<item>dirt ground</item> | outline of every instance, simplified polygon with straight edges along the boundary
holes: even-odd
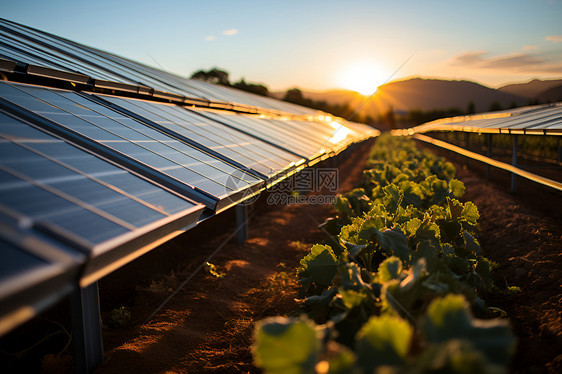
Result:
[[[164,245],[100,281],[100,293],[104,331],[105,360],[95,373],[260,373],[253,365],[250,348],[254,322],[270,315],[286,315],[296,308],[296,270],[299,261],[314,243],[322,241],[326,235],[316,226],[334,213],[329,205],[268,205],[263,195],[253,207],[248,240],[242,247],[231,240],[209,261],[216,266],[220,278],[205,271],[198,272],[150,321],[145,321],[173,291],[177,289],[216,248],[222,245],[234,229],[232,212],[226,212]],[[510,294],[496,293],[486,296],[489,305],[501,308],[507,312],[519,341],[510,372],[517,373],[562,373],[562,229],[558,212],[562,211],[561,198],[552,200],[548,193],[537,193],[531,196],[511,195],[500,185],[496,185],[481,178],[479,168],[464,168],[461,160],[456,164],[458,177],[467,187],[466,199],[475,202],[480,212],[481,244],[488,257],[499,264],[494,274],[496,284],[503,290],[508,286],[519,286],[522,292]],[[74,372],[71,351],[64,345],[68,338],[63,332],[40,344],[58,346],[50,351],[44,348],[28,357],[39,356],[38,372],[55,373]],[[360,179],[371,142],[367,142],[350,151],[340,163],[340,191],[349,191]],[[36,326],[49,332],[44,324],[53,325],[53,320],[68,312],[65,304],[47,314],[47,322],[36,321],[22,328],[30,334]],[[122,305],[130,315],[130,321],[112,322],[112,311]],[[26,359],[25,355],[10,363],[10,372],[21,372]],[[533,189],[522,184],[522,190]]]
[[[493,274],[495,284],[504,291],[510,286],[516,286],[522,288],[520,293],[494,294],[486,298],[489,305],[498,307],[506,311],[519,341],[511,366],[511,373],[562,373],[562,225],[562,194],[544,190],[529,182],[518,181],[519,192],[514,196],[506,191],[509,184],[507,176],[495,175],[500,185],[492,184],[479,176],[483,174],[483,168],[472,165],[470,169],[464,168],[462,163],[457,163],[457,177],[465,183],[467,192],[464,198],[475,203],[480,211],[480,241],[486,256],[498,264]]]

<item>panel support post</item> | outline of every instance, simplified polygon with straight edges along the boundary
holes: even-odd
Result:
[[[517,163],[518,143],[518,135],[513,135],[513,140],[512,161],[512,165],[517,168]],[[517,184],[517,178],[516,174],[512,173],[511,178],[511,192],[514,193],[516,192]]]
[[[559,136],[558,139],[558,162],[559,164],[562,163],[562,136]]]
[[[92,373],[97,366],[103,361],[103,347],[98,287],[98,283],[95,282],[84,288],[77,286],[71,295],[72,329],[72,336],[75,354],[76,369],[77,373]]]
[[[487,134],[487,157],[491,157],[492,155],[492,134]],[[486,168],[486,179],[489,180],[491,176],[491,166],[488,164]]]
[[[243,203],[235,205],[236,222],[237,236],[236,234],[237,240],[237,244],[242,245],[246,240],[248,236],[248,206]]]

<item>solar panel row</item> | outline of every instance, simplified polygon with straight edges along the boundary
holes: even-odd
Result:
[[[191,99],[199,99],[261,108],[300,115],[314,115],[318,111],[292,104],[250,94],[232,89],[178,76],[172,73],[150,67],[101,50],[96,49],[6,20],[0,19],[0,58],[27,66],[27,73],[85,83],[92,79],[94,87],[122,89],[126,91],[148,93],[154,89],[153,95],[166,98],[173,97],[178,100],[187,97]]]
[[[410,129],[402,130],[395,130],[402,134],[424,133],[434,131],[456,131],[486,133],[519,134],[540,135],[562,135],[562,103],[526,107],[497,112],[486,113],[468,116],[463,116],[441,119],[417,126]]]
[[[0,335],[67,293],[78,284],[84,287],[149,250],[159,242],[172,237],[205,219],[252,196],[289,175],[338,153],[352,143],[378,134],[377,130],[355,123],[342,125],[327,118],[317,118],[317,111],[178,76],[9,21],[0,20],[0,71],[26,76],[25,84],[0,81],[0,258]],[[143,94],[135,98],[88,90],[47,87],[42,77]],[[190,100],[211,103],[216,109],[245,105],[249,114],[176,105]],[[167,103],[153,97],[179,99]]]

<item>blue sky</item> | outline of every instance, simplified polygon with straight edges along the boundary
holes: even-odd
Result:
[[[247,81],[264,83],[275,91],[297,86],[306,89],[321,90],[339,87],[350,88],[369,73],[375,84],[383,83],[405,60],[409,61],[394,75],[393,79],[417,76],[472,80],[493,87],[510,82],[526,81],[535,78],[562,78],[562,0],[495,1],[197,1],[59,1],[18,0],[3,4],[1,17],[59,35],[88,45],[106,50],[186,76],[201,68],[206,69],[217,66],[230,72],[233,81],[245,77]]]

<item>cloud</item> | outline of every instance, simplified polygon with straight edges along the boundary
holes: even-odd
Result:
[[[232,29],[225,30],[221,33],[226,36],[230,36],[238,34],[238,29],[234,28]]]
[[[207,35],[209,36],[205,37],[205,41],[209,42],[215,40],[215,36],[213,35]]]
[[[557,43],[562,42],[562,35],[550,35],[545,37],[545,40],[551,41]]]
[[[538,46],[534,45],[526,45],[522,48],[525,50],[537,50],[538,48]]]
[[[455,56],[451,62],[452,65],[475,69],[498,70],[505,71],[509,71],[517,73],[559,73],[562,69],[562,63],[558,61],[554,62],[549,62],[536,53],[514,53],[492,57],[487,57],[489,51],[468,51]]]

